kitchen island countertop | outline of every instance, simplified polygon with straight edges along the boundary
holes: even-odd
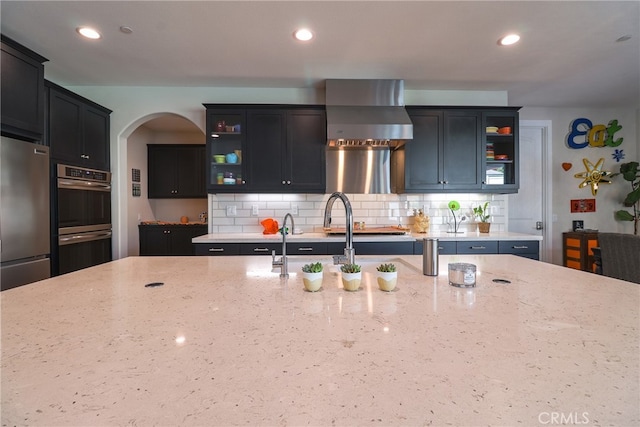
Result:
[[[2,425],[316,425],[549,425],[552,419],[572,420],[569,424],[600,425],[636,425],[640,424],[639,388],[640,356],[639,327],[640,285],[509,255],[440,255],[440,276],[432,277],[421,274],[422,256],[357,256],[364,270],[362,288],[356,292],[343,291],[336,268],[327,256],[290,257],[290,278],[280,278],[267,257],[131,257],[1,292],[2,314]],[[471,262],[477,265],[477,288],[463,290],[447,284],[448,262]],[[299,266],[310,261],[324,262],[326,275],[320,293],[304,292]],[[378,290],[374,275],[377,263],[393,261],[400,271],[397,290],[389,293]],[[151,282],[164,282],[162,286],[144,287]],[[506,279],[512,283],[496,283],[492,279]]]

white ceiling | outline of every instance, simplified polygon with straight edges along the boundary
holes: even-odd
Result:
[[[640,2],[636,1],[308,1],[12,1],[0,1],[1,32],[49,59],[45,66],[46,78],[64,86],[103,85],[147,86],[264,87],[322,88],[329,78],[384,78],[405,79],[405,89],[508,91],[509,105],[553,107],[621,107],[640,108]],[[99,41],[83,41],[74,31],[79,25],[94,25],[105,36]],[[314,41],[304,44],[294,41],[292,33],[299,26],[309,26],[316,34]],[[498,37],[513,31],[522,35],[520,44],[510,47],[497,46]],[[120,25],[133,28],[131,35],[119,31]],[[615,42],[624,35],[632,36],[629,41]]]

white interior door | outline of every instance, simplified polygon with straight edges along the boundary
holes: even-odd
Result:
[[[521,121],[519,131],[519,152],[520,180],[519,193],[508,195],[508,231],[513,232],[542,236],[543,240],[540,249],[541,260],[549,262],[551,226],[550,215],[550,192],[549,149],[550,121]]]

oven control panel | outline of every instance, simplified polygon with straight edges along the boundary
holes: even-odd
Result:
[[[109,183],[111,179],[111,174],[110,172],[65,165],[58,164],[57,168],[58,174],[58,178],[67,178],[83,180],[88,181],[94,181],[98,182]]]

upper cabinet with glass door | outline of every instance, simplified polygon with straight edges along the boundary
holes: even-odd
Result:
[[[207,109],[207,151],[206,170],[207,188],[208,193],[239,192],[245,185],[245,179],[246,175],[243,160],[243,153],[245,149],[246,119],[245,110],[241,109],[236,110],[227,108],[218,110],[214,109]]]
[[[484,163],[482,189],[498,193],[510,193],[517,192],[519,185],[519,165],[518,114],[518,107],[491,110],[484,110],[482,115],[483,125]]]

